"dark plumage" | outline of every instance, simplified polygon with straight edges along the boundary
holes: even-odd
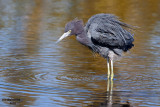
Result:
[[[83,25],[83,21],[81,20],[75,19],[72,21],[67,23],[65,27],[65,32],[63,36],[56,42],[58,42],[64,38],[71,35],[76,35],[76,39],[82,44],[88,47],[95,52],[100,54],[103,57],[107,59],[108,63],[108,75],[110,75],[110,71],[109,66],[110,68],[109,61],[110,58],[111,62],[111,72],[112,70],[111,78],[113,78],[113,61],[117,60],[121,55],[122,57],[122,53],[127,51],[133,47],[134,46],[133,43],[134,39],[132,34],[124,28],[130,29],[131,27],[131,26],[120,21],[119,21],[117,17],[111,14],[96,14],[89,19],[85,26]]]

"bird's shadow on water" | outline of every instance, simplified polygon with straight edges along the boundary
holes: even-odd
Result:
[[[113,91],[113,80],[107,80],[107,91],[103,93],[100,94],[104,94],[102,95],[106,97],[104,98],[105,100],[98,102],[97,101],[93,102],[91,102],[93,103],[87,106],[91,107],[133,107],[129,101],[127,99],[123,100],[122,101],[121,97],[129,97],[131,93],[130,91]],[[101,99],[99,98],[93,98],[93,99],[97,100],[95,99]]]

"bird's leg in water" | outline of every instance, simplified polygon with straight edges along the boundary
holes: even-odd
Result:
[[[107,62],[108,74],[108,80],[110,77],[110,68],[109,59],[107,57]]]
[[[113,60],[111,60],[111,78],[112,80],[114,76],[113,67]]]

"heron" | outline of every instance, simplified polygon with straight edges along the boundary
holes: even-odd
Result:
[[[123,56],[123,53],[128,51],[134,46],[133,42],[134,42],[133,34],[131,34],[130,29],[132,29],[132,26],[121,21],[120,21],[118,17],[112,14],[109,14],[101,13],[99,14],[94,15],[90,18],[89,18],[88,22],[84,25],[83,20],[77,18],[69,22],[65,25],[65,33],[55,42],[57,43],[61,41],[63,39],[69,36],[74,35],[76,36],[76,40],[80,42],[81,44],[86,46],[90,49],[95,53],[97,53],[101,56],[105,58],[107,60],[108,76],[108,80],[109,78],[112,80],[114,76],[113,67],[113,63]]]

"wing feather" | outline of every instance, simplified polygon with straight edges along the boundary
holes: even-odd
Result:
[[[116,16],[109,14],[99,14],[90,18],[87,24],[86,25],[86,31],[90,33],[91,34],[91,38],[92,42],[96,45],[105,46],[112,49],[114,48],[118,48],[123,50],[126,51],[132,47],[133,46],[132,42],[134,41],[133,36],[132,34],[125,29],[123,28],[128,28],[132,27],[122,22],[120,22]]]

